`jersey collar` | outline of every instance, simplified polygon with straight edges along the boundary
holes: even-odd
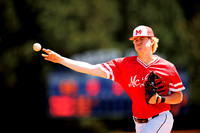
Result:
[[[137,58],[137,62],[138,60],[139,64],[143,65],[146,69],[147,68],[154,64],[155,63],[159,60],[159,58],[156,54],[156,58],[148,64],[146,64],[141,60],[140,60],[138,56]]]

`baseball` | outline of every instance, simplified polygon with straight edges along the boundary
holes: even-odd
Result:
[[[38,43],[34,43],[33,47],[34,51],[38,51],[37,52],[41,50],[41,45]]]

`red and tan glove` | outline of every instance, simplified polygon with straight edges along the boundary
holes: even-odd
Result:
[[[152,71],[148,77],[147,81],[145,81],[145,97],[147,104],[155,104],[164,103],[165,101],[164,95],[163,97],[162,95],[161,97],[162,93],[166,93],[166,91],[168,91],[165,81],[154,72]]]

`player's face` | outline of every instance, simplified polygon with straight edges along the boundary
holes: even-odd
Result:
[[[135,37],[133,41],[135,48],[135,49],[138,53],[143,51],[144,52],[152,51],[152,44],[153,44],[150,38],[148,37],[136,37],[136,39]]]

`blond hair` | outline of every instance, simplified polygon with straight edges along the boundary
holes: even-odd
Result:
[[[152,47],[152,53],[155,53],[158,47],[158,45],[159,39],[156,37],[151,37],[151,38],[154,42],[153,46]]]

